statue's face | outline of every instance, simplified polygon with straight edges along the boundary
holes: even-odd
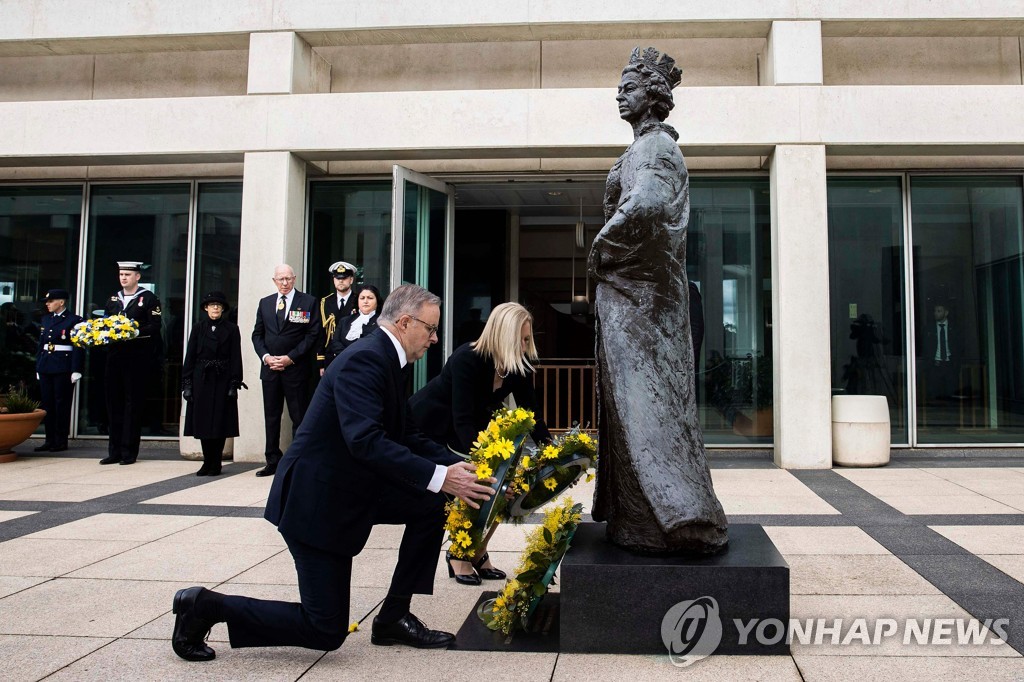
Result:
[[[617,100],[621,118],[627,121],[632,122],[642,117],[650,108],[650,102],[644,85],[638,73],[631,71],[624,74],[618,88]]]

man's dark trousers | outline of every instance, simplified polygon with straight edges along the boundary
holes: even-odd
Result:
[[[293,365],[262,380],[266,443],[265,452],[267,464],[275,465],[281,460],[280,438],[282,411],[286,402],[292,422],[292,433],[293,437],[301,422],[308,406],[307,383],[308,366],[304,363],[298,365]]]
[[[42,405],[48,412],[44,419],[46,438],[47,443],[55,447],[67,447],[68,444],[73,386],[70,373],[40,373],[39,377]]]
[[[348,633],[352,557],[319,549],[284,536],[296,565],[301,604],[233,596],[223,596],[222,616],[228,625],[231,647],[296,646],[319,650],[334,650],[341,646]],[[409,492],[388,486],[375,502],[368,500],[353,500],[353,505],[376,504],[373,524],[406,525],[388,595],[410,597],[414,594],[432,594],[437,561],[443,536],[445,495],[426,492]]]

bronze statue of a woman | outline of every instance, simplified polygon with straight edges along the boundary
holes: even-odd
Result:
[[[728,542],[726,518],[713,490],[696,407],[694,363],[688,306],[688,286],[685,268],[686,232],[689,215],[688,175],[675,130],[664,122],[673,106],[672,90],[682,77],[673,59],[652,48],[636,48],[623,72],[617,98],[621,118],[633,125],[634,141],[609,171],[604,202],[606,223],[594,241],[588,265],[597,282],[596,292],[600,462],[593,517],[607,522],[608,540],[633,551],[648,554],[711,554],[722,550]]]

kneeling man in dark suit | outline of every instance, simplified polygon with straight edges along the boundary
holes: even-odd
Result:
[[[187,660],[212,660],[216,653],[204,641],[214,622],[226,622],[232,647],[297,646],[320,650],[337,650],[348,634],[351,567],[375,524],[406,524],[389,592],[373,622],[371,642],[380,645],[405,644],[421,648],[445,648],[455,640],[453,634],[430,630],[410,612],[412,594],[431,594],[443,534],[445,493],[461,498],[474,507],[491,496],[494,479],[476,480],[475,467],[419,434],[408,414],[405,370],[436,342],[441,299],[416,285],[403,285],[390,294],[379,318],[379,329],[341,354],[327,369],[293,442],[279,464],[264,516],[280,529],[296,565],[301,603],[290,603],[219,594],[198,586],[177,591],[172,607],[176,617],[171,644],[176,654]]]

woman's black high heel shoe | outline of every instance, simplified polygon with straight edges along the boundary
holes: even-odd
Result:
[[[479,586],[481,583],[481,578],[475,571],[470,574],[456,574],[452,566],[453,557],[450,552],[446,552],[446,561],[448,569],[448,574],[450,578],[454,578],[458,584],[473,586]]]
[[[487,580],[501,580],[507,578],[507,574],[502,570],[494,568],[485,568],[481,566],[489,560],[489,553],[484,553],[479,559],[472,564],[479,578]]]

